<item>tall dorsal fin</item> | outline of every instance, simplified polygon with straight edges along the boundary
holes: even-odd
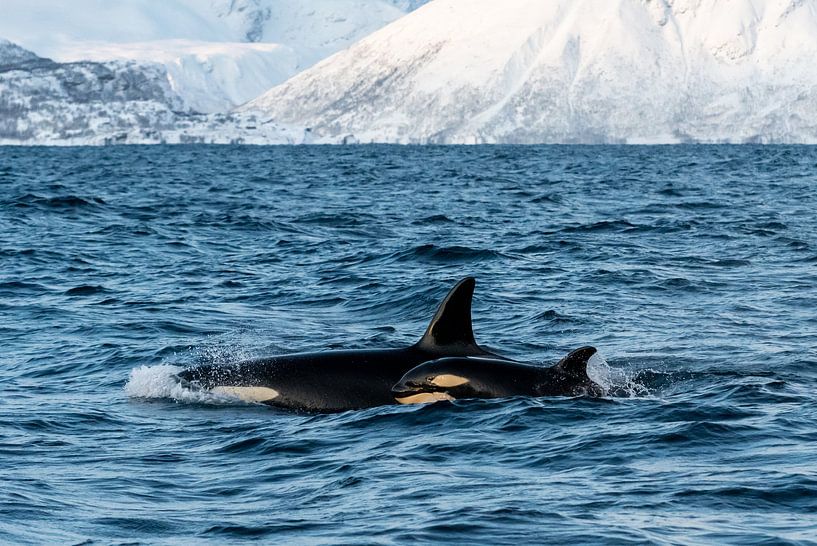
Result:
[[[575,377],[587,377],[587,362],[597,351],[596,347],[589,346],[585,346],[572,351],[558,362],[555,367],[557,367],[565,373]]]
[[[484,354],[483,350],[479,348],[475,341],[472,328],[471,311],[471,302],[476,280],[472,277],[466,277],[458,282],[450,291],[439,306],[425,333],[417,345],[420,348],[430,351],[439,351],[443,346],[449,354]]]

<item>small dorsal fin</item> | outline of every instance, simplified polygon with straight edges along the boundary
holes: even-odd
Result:
[[[440,304],[425,333],[417,345],[420,348],[430,351],[439,351],[441,347],[445,347],[447,352],[466,355],[473,354],[485,354],[483,350],[479,348],[475,341],[472,328],[471,311],[471,302],[476,280],[472,277],[466,277],[456,284]]]
[[[585,346],[572,351],[558,362],[555,367],[557,367],[565,373],[575,377],[587,377],[587,362],[597,351],[596,347],[589,346]]]

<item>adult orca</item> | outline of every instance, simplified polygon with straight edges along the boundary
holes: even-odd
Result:
[[[501,356],[485,351],[475,342],[472,329],[471,305],[475,281],[473,277],[467,277],[457,283],[440,304],[425,333],[417,344],[404,348],[331,351],[283,355],[240,362],[228,365],[204,365],[184,370],[178,374],[183,384],[237,397],[247,401],[258,402],[280,407],[325,412],[364,408],[396,403],[390,389],[407,371],[424,362],[445,357],[465,357],[480,356],[503,360]]]
[[[405,404],[420,403],[467,398],[496,398],[516,396],[603,396],[604,390],[587,376],[587,360],[598,351],[593,347],[586,346],[572,351],[552,367],[540,367],[507,360],[487,357],[447,357],[424,363],[407,372],[392,388],[392,394],[398,402]]]

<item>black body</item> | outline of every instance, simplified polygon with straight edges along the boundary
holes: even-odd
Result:
[[[390,389],[407,371],[424,362],[449,356],[490,356],[498,360],[504,358],[481,349],[474,341],[471,318],[471,304],[475,280],[469,277],[462,280],[452,289],[440,305],[425,334],[417,344],[406,348],[374,350],[351,350],[292,354],[247,361],[225,366],[206,365],[181,371],[178,376],[192,386],[208,389],[220,387],[261,387],[275,390],[276,396],[262,402],[276,406],[316,411],[340,411],[396,403]]]
[[[517,396],[603,396],[604,390],[590,379],[586,371],[588,359],[597,352],[594,347],[583,347],[573,351],[552,367],[540,367],[502,359],[479,357],[448,357],[424,363],[406,373],[392,389],[392,394],[399,403],[417,403],[464,398],[495,398]]]

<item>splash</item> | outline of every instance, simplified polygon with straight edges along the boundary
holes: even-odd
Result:
[[[142,366],[131,370],[129,378],[124,388],[127,395],[132,398],[153,399],[166,399],[184,403],[211,404],[231,404],[242,403],[242,399],[229,391],[213,392],[179,380],[178,373],[188,367],[198,365],[211,365],[221,368],[256,357],[262,350],[257,347],[259,339],[265,337],[253,330],[242,330],[228,335],[212,338],[202,345],[168,355],[162,364],[151,366]],[[276,347],[265,347],[264,352],[268,354],[280,349]]]
[[[595,353],[588,361],[587,373],[591,380],[603,388],[606,396],[622,398],[641,398],[654,395],[651,389],[639,379],[640,372],[634,372],[610,366],[606,360],[600,353]]]
[[[258,355],[258,351],[252,347],[258,342],[254,341],[262,336],[255,332],[250,331],[233,334],[233,335],[224,338],[215,343],[207,344],[194,348],[191,355],[196,363],[224,366],[256,357]]]
[[[191,388],[182,384],[177,374],[185,368],[169,365],[157,365],[155,366],[143,366],[133,369],[124,388],[127,395],[132,398],[153,399],[167,399],[185,403],[212,404],[236,404],[240,399],[224,393],[217,393],[210,391]]]

